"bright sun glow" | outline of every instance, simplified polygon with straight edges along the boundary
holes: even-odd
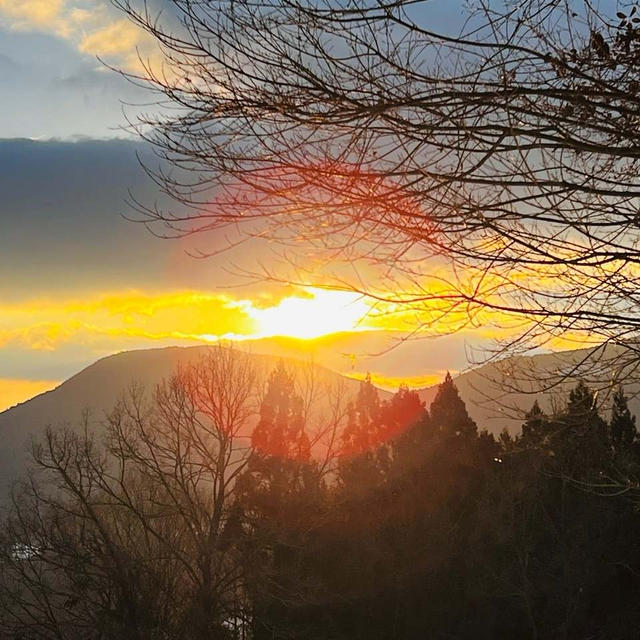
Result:
[[[359,323],[370,310],[361,295],[352,292],[306,288],[309,297],[289,297],[284,299],[276,306],[263,309],[251,308],[247,311],[257,325],[256,337],[266,337],[278,335],[308,339],[342,331],[364,330]]]

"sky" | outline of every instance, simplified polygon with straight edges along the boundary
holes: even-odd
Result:
[[[375,380],[390,388],[404,381],[414,385],[434,384],[447,370],[458,371],[467,367],[470,349],[487,339],[489,335],[463,333],[436,341],[402,342],[412,323],[406,319],[372,313],[370,304],[355,294],[278,284],[238,276],[275,254],[267,240],[204,261],[192,257],[193,250],[208,250],[222,239],[209,236],[186,241],[157,239],[142,225],[126,219],[134,214],[127,202],[129,191],[145,202],[163,201],[139,165],[137,156],[150,158],[150,151],[125,127],[126,119],[149,102],[149,96],[103,64],[99,57],[120,68],[137,69],[139,55],[154,60],[155,46],[105,0],[0,0],[0,222],[0,411],[56,385],[99,358],[121,350],[209,342],[224,338],[259,341],[255,348],[270,349],[269,337],[279,333],[299,339],[296,348],[347,374],[361,377],[370,371]],[[335,338],[311,339],[335,333]]]

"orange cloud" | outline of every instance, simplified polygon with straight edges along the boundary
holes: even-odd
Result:
[[[39,394],[52,389],[58,385],[59,381],[49,380],[36,380],[14,379],[0,378],[0,412],[17,404],[25,401]]]
[[[31,30],[47,32],[70,41],[80,52],[105,59],[115,65],[134,71],[140,71],[139,53],[145,61],[154,64],[160,59],[159,51],[152,37],[129,21],[103,0],[25,0],[0,0],[0,18],[4,17],[6,25],[15,30]]]
[[[54,24],[60,18],[65,4],[65,0],[0,0],[0,11],[4,13],[10,20],[13,27],[19,29],[24,29],[35,26],[47,28]]]
[[[119,337],[152,340],[166,339],[189,340],[217,339],[222,337],[252,335],[256,330],[256,324],[247,311],[247,303],[234,300],[225,295],[194,292],[179,292],[163,294],[148,294],[137,292],[123,292],[116,294],[105,294],[87,299],[54,300],[40,299],[11,304],[0,304],[0,346],[14,345],[39,350],[52,350],[65,342],[89,344]]]
[[[282,335],[303,338],[312,338],[340,331],[356,331],[366,328],[366,317],[369,307],[359,295],[350,292],[306,289],[291,296],[273,301],[272,307],[265,306],[265,300],[235,299],[225,294],[188,291],[161,293],[146,293],[131,291],[104,294],[87,298],[53,299],[34,299],[12,304],[0,304],[0,347],[11,345],[37,350],[54,350],[63,343],[99,345],[113,344],[113,349],[121,348],[117,339],[214,341],[224,338],[239,339]]]
[[[129,54],[134,51],[140,40],[140,30],[126,19],[119,19],[83,37],[78,47],[80,51],[100,56],[105,56],[125,54]]]

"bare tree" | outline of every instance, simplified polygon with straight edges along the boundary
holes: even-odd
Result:
[[[146,402],[136,389],[108,416],[106,446],[101,448],[85,429],[85,435],[48,431],[43,443],[33,446],[34,471],[17,492],[2,536],[1,629],[11,637],[48,638],[243,638],[245,610],[241,555],[242,523],[232,493],[235,480],[245,469],[250,453],[248,442],[255,410],[255,376],[248,356],[219,346],[200,362],[186,367],[156,389],[151,402]]]
[[[526,0],[516,3],[460,2],[460,17],[438,30],[438,4],[413,0],[231,0],[227,1],[171,0],[172,20],[159,19],[146,4],[130,0],[113,0],[135,23],[154,36],[164,53],[164,64],[132,79],[152,88],[171,109],[142,118],[139,129],[174,170],[147,168],[162,189],[182,204],[173,213],[137,204],[144,220],[160,235],[181,235],[233,227],[250,237],[266,235],[282,242],[298,271],[285,277],[309,282],[308,257],[332,265],[333,285],[362,291],[380,302],[416,311],[415,331],[441,331],[490,322],[507,329],[510,348],[564,336],[583,343],[611,343],[632,348],[631,367],[637,360],[639,234],[638,230],[640,78],[640,14],[629,1],[600,10],[589,0]],[[302,246],[304,259],[298,264],[294,248]]]

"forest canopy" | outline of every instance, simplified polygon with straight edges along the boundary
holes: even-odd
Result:
[[[635,638],[640,612],[637,602],[640,556],[636,540],[640,443],[621,388],[607,421],[601,416],[594,394],[582,382],[572,390],[562,411],[550,417],[534,403],[518,436],[501,435],[497,440],[474,424],[449,374],[439,386],[431,407],[425,408],[415,392],[404,388],[384,401],[368,379],[350,401],[330,458],[310,456],[310,435],[294,374],[280,363],[267,379],[257,407],[251,401],[259,382],[246,356],[220,350],[212,357],[182,369],[147,398],[133,392],[107,418],[103,440],[85,431],[50,431],[33,448],[33,471],[17,489],[0,538],[0,637],[50,639],[184,638],[203,639],[377,638],[381,639],[542,637]],[[247,426],[252,414],[254,427],[247,441]]]

